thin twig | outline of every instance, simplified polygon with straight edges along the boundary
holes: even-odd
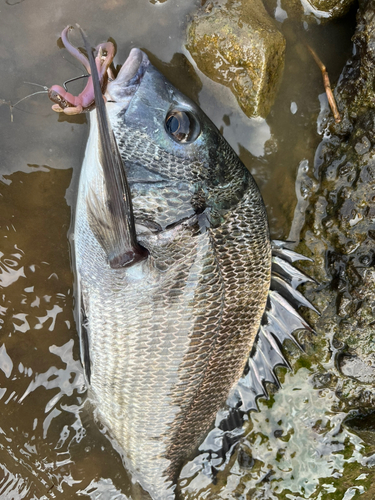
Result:
[[[307,43],[307,47],[314,59],[320,69],[322,73],[324,86],[328,101],[334,116],[335,122],[338,123],[342,120],[341,119],[331,87],[329,78],[328,73],[325,66],[316,53]]]

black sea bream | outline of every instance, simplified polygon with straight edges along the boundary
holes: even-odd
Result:
[[[123,450],[127,468],[154,500],[175,499],[175,484],[182,465],[198,447],[213,424],[216,414],[242,375],[258,332],[258,348],[254,350],[247,379],[242,379],[238,392],[243,399],[261,394],[264,380],[275,381],[274,367],[285,362],[278,346],[293,329],[307,326],[283,297],[308,305],[294,287],[307,279],[281,257],[293,262],[297,254],[283,249],[279,242],[272,248],[264,203],[253,178],[217,129],[197,105],[178,91],[150,62],[142,51],[133,49],[116,79],[107,85],[107,102],[99,114],[100,135],[96,116],[92,115],[90,133],[80,179],[75,226],[76,266],[80,298],[82,356],[91,393],[99,417]],[[113,129],[115,141],[109,147],[104,138],[106,109],[109,120],[109,139]],[[273,279],[274,291],[270,291],[272,252],[277,274]],[[116,142],[124,167],[116,155]],[[128,194],[124,172],[130,189]]]

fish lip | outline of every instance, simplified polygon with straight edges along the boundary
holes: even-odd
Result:
[[[126,60],[114,80],[108,83],[106,91],[106,97],[108,101],[123,103],[128,107],[131,99],[135,94],[142,81],[143,77],[150,62],[146,54],[141,50],[137,48],[132,48]]]
[[[121,68],[118,74],[116,79],[120,79],[124,82],[130,82],[140,71],[141,67],[144,62],[144,58],[145,54],[141,50],[137,48],[132,48],[130,52],[128,57]],[[146,55],[147,61],[148,59]]]

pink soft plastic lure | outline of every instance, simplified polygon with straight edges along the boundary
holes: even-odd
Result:
[[[77,97],[68,92],[62,87],[58,85],[53,85],[48,91],[49,98],[55,103],[51,108],[57,112],[62,112],[68,115],[73,115],[82,113],[93,105],[95,101],[92,77],[89,76],[87,83],[83,91]],[[107,80],[109,68],[115,54],[115,48],[111,41],[97,45],[96,49],[97,53],[95,60],[101,86],[103,91]],[[87,57],[83,54],[75,47],[70,43],[67,36],[72,27],[68,26],[62,32],[61,37],[64,45],[68,52],[81,62],[90,76],[91,74],[90,64]]]

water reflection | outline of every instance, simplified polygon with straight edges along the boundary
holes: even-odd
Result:
[[[302,367],[295,373],[287,373],[281,390],[275,393],[269,402],[261,401],[259,405],[260,413],[251,413],[246,426],[246,435],[236,453],[236,460],[232,459],[224,471],[218,474],[216,487],[211,485],[203,471],[191,475],[193,480],[187,474],[183,484],[183,490],[187,498],[212,499],[216,498],[229,499],[239,498],[270,499],[286,498],[293,500],[304,498],[336,498],[336,496],[325,496],[342,490],[336,486],[354,463],[359,467],[364,463],[365,446],[361,438],[341,425],[348,414],[338,411],[339,400],[331,389],[315,389],[311,370]]]
[[[121,461],[94,422],[90,408],[84,405],[85,395],[82,367],[79,359],[75,324],[73,316],[73,277],[71,272],[67,234],[70,223],[70,208],[66,205],[65,194],[71,180],[72,170],[44,169],[40,172],[31,167],[29,173],[18,172],[6,178],[11,182],[1,188],[0,209],[2,218],[0,231],[1,259],[1,294],[0,395],[1,403],[0,458],[3,474],[0,484],[0,498],[65,498],[66,491],[94,491],[90,484],[103,478],[109,478],[104,483],[109,491],[114,491],[113,470],[120,471],[121,488],[126,490],[127,484]],[[97,484],[100,491],[105,486]],[[108,480],[112,485],[109,490]]]

